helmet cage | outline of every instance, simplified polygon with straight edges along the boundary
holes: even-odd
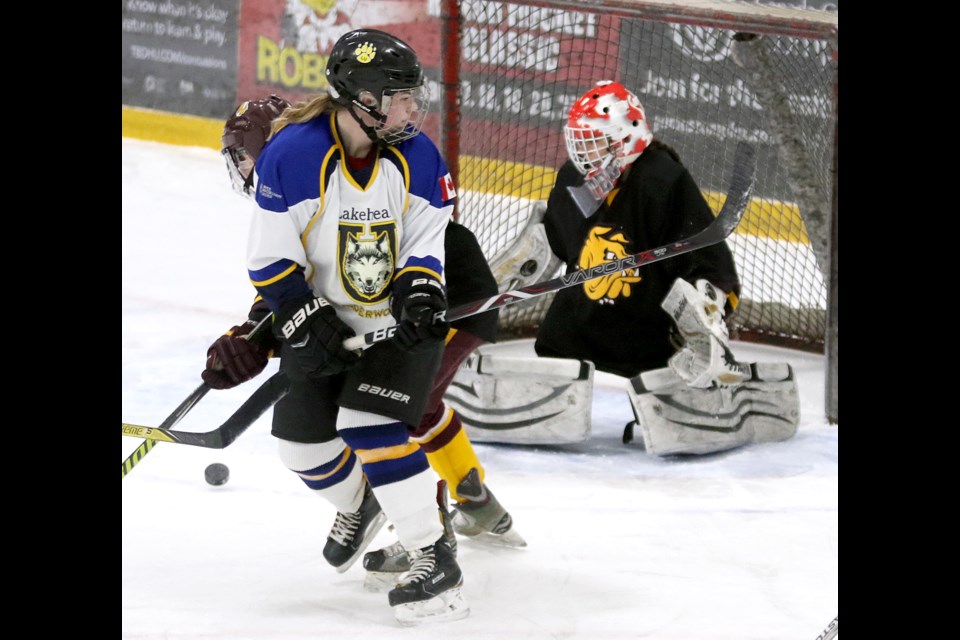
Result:
[[[221,152],[225,160],[232,187],[237,193],[246,197],[253,198],[253,177],[255,161],[271,134],[271,124],[290,104],[275,94],[266,99],[243,102],[226,121],[221,139]]]
[[[568,155],[581,174],[586,175],[608,166],[619,156],[623,146],[622,141],[612,139],[600,129],[588,126],[574,126],[566,125],[564,129],[565,141]]]
[[[224,157],[233,190],[245,197],[254,198],[253,185],[253,179],[255,160],[245,147],[234,146],[221,149]]]
[[[379,113],[375,115],[371,113],[378,121],[374,127],[377,137],[386,144],[393,145],[418,135],[422,128],[429,106],[429,91],[426,84],[414,87],[401,89],[388,89],[382,94]]]

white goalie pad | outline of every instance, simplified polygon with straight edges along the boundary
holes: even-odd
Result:
[[[524,228],[511,244],[490,261],[490,268],[497,282],[500,293],[520,288],[547,280],[560,269],[562,263],[551,251],[542,222],[546,207],[546,203],[542,201],[535,201],[532,207],[531,213]]]
[[[445,402],[459,414],[471,441],[516,444],[562,444],[582,442],[591,436],[591,413],[594,366],[591,362],[569,359],[516,357],[474,354],[464,362],[444,396]]]
[[[660,456],[679,454],[704,454],[727,450],[751,443],[775,442],[790,439],[796,432],[800,416],[798,390],[792,368],[786,363],[754,363],[747,365],[749,377],[737,386],[706,389],[691,388],[670,368],[647,371],[630,380],[628,392],[647,453]]]

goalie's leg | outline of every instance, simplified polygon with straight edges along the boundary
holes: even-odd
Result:
[[[670,368],[647,371],[631,379],[628,391],[647,452],[659,456],[679,454],[706,454],[731,449],[751,443],[776,442],[791,438],[796,432],[799,421],[799,396],[795,377],[788,363],[752,363],[746,367],[750,377],[734,387],[719,387],[704,389],[691,387]]]

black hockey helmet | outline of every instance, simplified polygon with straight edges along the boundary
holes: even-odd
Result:
[[[252,196],[253,166],[271,133],[271,124],[290,104],[287,100],[272,94],[269,98],[242,102],[226,121],[221,139],[222,149],[234,189],[243,195]]]
[[[350,108],[351,114],[360,122],[368,136],[375,141],[380,140],[392,144],[417,135],[427,111],[427,99],[422,67],[416,54],[411,47],[397,37],[382,31],[371,29],[358,29],[341,36],[332,49],[326,69],[329,92],[334,101]],[[386,126],[392,97],[400,94],[415,102],[417,107],[404,125]],[[358,108],[378,121],[379,125],[370,128],[360,120],[354,108]]]

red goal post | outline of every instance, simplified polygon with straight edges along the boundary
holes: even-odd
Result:
[[[459,187],[458,219],[475,232],[490,260],[509,245],[523,227],[535,201],[546,200],[556,171],[566,158],[561,128],[572,101],[599,79],[616,79],[635,92],[643,102],[655,136],[676,148],[715,210],[721,206],[736,142],[746,139],[757,148],[758,182],[746,218],[729,242],[743,283],[741,304],[732,327],[734,338],[828,353],[827,416],[837,421],[838,13],[714,0],[613,0],[488,2],[483,0],[440,0],[441,32],[441,145]],[[501,312],[501,331],[508,335],[533,335],[551,299],[549,295],[529,306],[512,307]]]

